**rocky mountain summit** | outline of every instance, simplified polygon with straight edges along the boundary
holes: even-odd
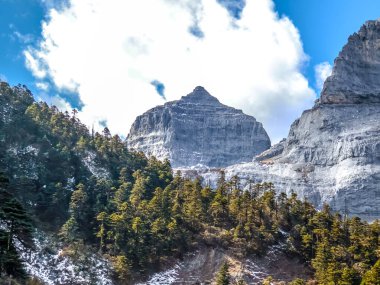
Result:
[[[349,215],[356,215],[368,220],[380,217],[380,20],[367,22],[358,32],[351,36],[336,60],[332,74],[326,81],[320,98],[312,109],[306,111],[291,126],[288,138],[273,146],[268,150],[257,156],[254,162],[231,166],[226,169],[227,178],[236,175],[242,178],[243,183],[253,182],[270,181],[274,183],[277,189],[289,193],[293,191],[301,196],[307,198],[320,208],[323,203],[329,203],[333,209]],[[208,181],[216,181],[216,172],[208,171],[202,174]]]
[[[332,75],[326,81],[321,96],[321,102],[333,104],[342,103],[380,103],[380,41],[379,37],[380,31],[380,20],[375,21],[369,21],[364,24],[358,32],[350,36],[347,43],[342,50],[336,59]]]
[[[169,159],[174,167],[188,167],[200,165],[211,167],[223,167],[242,162],[252,161],[252,158],[270,147],[270,140],[261,123],[256,121],[254,117],[245,114],[241,111],[221,104],[218,99],[212,96],[202,87],[198,86],[191,93],[177,101],[168,102],[162,106],[156,107],[137,117],[131,128],[127,141],[129,147],[141,151],[149,155],[153,155],[160,159]]]

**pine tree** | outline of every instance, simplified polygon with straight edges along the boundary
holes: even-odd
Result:
[[[145,198],[146,193],[147,189],[146,184],[147,182],[143,175],[141,171],[139,170],[134,173],[133,176],[135,178],[135,182],[132,188],[131,193],[129,200],[132,206],[137,210],[140,204]]]
[[[188,223],[191,227],[195,230],[199,228],[200,224],[203,220],[204,215],[203,214],[202,200],[201,191],[202,188],[199,179],[193,182],[189,181],[185,182],[184,189],[185,195],[184,208],[183,212]]]
[[[380,260],[378,260],[372,268],[367,272],[366,272],[362,281],[361,285],[380,285]]]
[[[89,204],[89,200],[84,184],[78,184],[77,188],[72,194],[71,198],[69,211],[70,213],[70,217],[67,221],[62,227],[60,233],[61,237],[68,242],[74,241],[78,239],[87,239],[93,235],[93,231],[92,227],[93,223],[92,216],[93,212]]]
[[[23,278],[27,277],[18,253],[16,250],[15,243],[19,243],[26,249],[34,247],[33,236],[33,228],[31,219],[20,203],[9,191],[9,179],[2,173],[0,173],[0,222],[2,225],[2,229],[0,229],[0,276],[4,273],[10,275],[12,275],[17,278]]]
[[[231,277],[229,273],[229,265],[227,261],[225,262],[224,262],[219,271],[217,274],[216,283],[218,285],[229,285]]]
[[[320,285],[321,284],[329,284],[329,273],[328,271],[332,253],[331,252],[331,247],[326,237],[324,239],[320,241],[317,245],[316,255],[314,259],[312,261],[312,265],[316,272],[315,274],[316,278]]]
[[[105,247],[106,231],[107,215],[107,213],[105,212],[101,212],[96,217],[100,224],[99,229],[99,230],[96,235],[99,239],[100,237],[100,244],[99,251],[102,253]]]

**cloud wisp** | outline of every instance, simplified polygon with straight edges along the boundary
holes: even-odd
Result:
[[[89,126],[105,121],[112,132],[126,135],[135,117],[155,106],[163,103],[162,99],[175,100],[192,91],[195,86],[202,85],[223,103],[241,109],[263,123],[274,142],[286,136],[292,121],[300,115],[303,110],[311,106],[316,96],[300,70],[309,61],[304,52],[298,30],[287,17],[279,17],[271,0],[246,0],[237,17],[225,8],[227,1],[207,0],[152,0],[130,1],[70,0],[67,6],[58,9],[50,8],[47,20],[43,24],[42,40],[38,46],[30,47],[24,52],[28,68],[40,80],[45,78],[58,89],[77,93],[83,106],[78,116]]]
[[[333,67],[327,62],[323,62],[315,66],[315,72],[316,84],[319,92],[320,91],[321,91],[323,87],[325,80],[331,75]]]

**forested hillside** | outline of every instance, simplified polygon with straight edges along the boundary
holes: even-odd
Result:
[[[242,190],[237,176],[227,182],[221,171],[217,189],[211,189],[199,179],[191,180],[182,177],[181,173],[173,174],[169,162],[146,157],[142,154],[128,150],[124,141],[116,135],[112,136],[106,128],[102,134],[91,131],[78,120],[75,110],[72,114],[60,112],[55,106],[35,102],[30,92],[24,86],[10,87],[6,82],[0,82],[0,165],[1,169],[0,190],[0,268],[3,281],[11,275],[22,284],[30,281],[24,269],[16,248],[21,246],[33,250],[33,233],[36,229],[57,235],[67,248],[84,245],[101,254],[113,263],[115,283],[129,284],[142,279],[189,252],[202,246],[226,248],[232,248],[238,258],[254,255],[264,255],[271,246],[281,243],[287,255],[298,258],[316,273],[307,280],[296,279],[293,284],[380,284],[380,242],[380,222],[369,224],[357,218],[351,218],[334,213],[326,206],[319,212],[309,202],[299,200],[294,193],[288,197],[270,183],[252,184],[248,190]],[[218,284],[246,283],[228,278],[228,264],[217,275]]]

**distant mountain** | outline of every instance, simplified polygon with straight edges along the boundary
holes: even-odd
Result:
[[[160,159],[169,159],[174,167],[188,167],[200,165],[211,167],[221,167],[243,162],[252,161],[253,157],[270,147],[270,140],[263,126],[253,117],[245,114],[241,111],[221,104],[216,98],[212,96],[202,87],[198,86],[191,93],[177,101],[169,102],[162,106],[156,107],[137,117],[131,128],[127,141],[129,147],[143,152],[149,156],[153,155]]]
[[[260,181],[271,181],[275,184],[276,188],[289,193],[293,191],[307,198],[320,208],[323,203],[329,203],[333,209],[349,215],[357,215],[369,220],[380,217],[380,20],[368,22],[362,26],[359,32],[352,35],[335,61],[334,68],[332,74],[326,81],[320,98],[312,109],[306,111],[291,126],[288,138],[257,157],[255,162],[231,166],[226,169],[227,176],[238,175],[247,181],[251,180]],[[214,180],[214,175],[210,172],[203,174],[207,179]]]

